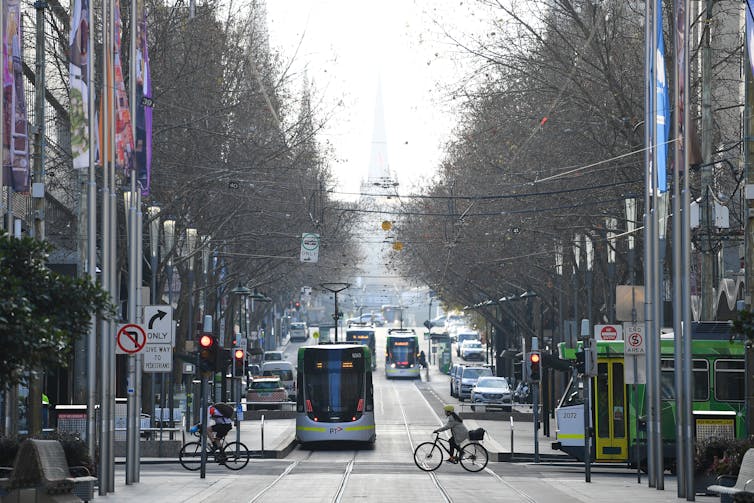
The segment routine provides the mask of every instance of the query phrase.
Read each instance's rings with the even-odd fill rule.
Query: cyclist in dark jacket
[[[450,445],[450,457],[446,462],[457,463],[458,461],[457,457],[453,455],[456,449],[460,453],[461,449],[460,445],[462,442],[468,439],[468,431],[461,418],[454,411],[454,405],[446,405],[444,409],[447,420],[446,424],[440,428],[433,431],[437,433],[448,430],[451,430]]]

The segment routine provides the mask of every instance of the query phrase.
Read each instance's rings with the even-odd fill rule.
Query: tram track
[[[396,401],[399,406],[404,426],[408,439],[412,457],[416,446],[411,433],[406,415],[405,409],[400,399],[400,395],[397,390],[394,383],[391,383],[391,387],[396,395],[397,399]],[[437,476],[434,472],[426,472],[434,485],[438,490],[446,503],[451,503],[453,501],[445,488],[441,483]]]
[[[501,476],[496,473],[488,466],[486,466],[483,471],[503,485],[511,491],[519,495],[522,501],[535,503],[536,499],[505,481]],[[443,422],[437,414],[427,398],[428,393],[434,401],[436,399],[439,404],[443,403],[442,397],[435,392],[435,390],[430,387],[423,388],[417,385],[417,388],[426,404],[439,423]],[[409,435],[409,440],[414,448]],[[434,474],[434,472],[430,472],[430,474]],[[401,405],[401,409],[403,409],[402,404]]]
[[[249,500],[249,503],[255,503],[267,492],[275,486],[282,480],[301,462],[297,460],[288,465],[284,471],[269,484],[263,488]]]

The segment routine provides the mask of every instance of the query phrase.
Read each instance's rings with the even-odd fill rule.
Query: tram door
[[[626,408],[626,392],[624,382],[624,360],[611,359],[598,361],[598,372],[594,394],[595,446],[595,461],[624,461],[628,458]]]

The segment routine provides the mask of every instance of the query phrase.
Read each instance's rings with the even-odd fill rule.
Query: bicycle
[[[243,443],[235,441],[228,442],[225,436],[219,438],[222,445],[218,448],[211,442],[207,439],[206,448],[206,461],[211,460],[232,470],[239,470],[243,468],[248,464],[250,457],[249,450]],[[179,451],[179,461],[184,468],[191,471],[199,470],[201,466],[201,441],[191,441],[184,444]],[[201,438],[200,427],[192,427],[190,431],[196,437]]]
[[[450,456],[450,441],[440,437],[439,433],[435,433],[435,438],[433,442],[424,442],[419,444],[414,451],[414,460],[416,465],[423,471],[434,471],[443,463],[443,449]],[[473,441],[465,444],[461,447],[458,459],[462,467],[469,472],[477,472],[485,468],[488,462],[488,453],[485,447],[478,443]]]

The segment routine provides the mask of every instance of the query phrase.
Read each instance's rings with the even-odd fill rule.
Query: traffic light
[[[211,372],[216,371],[219,351],[219,342],[216,337],[205,333],[200,335],[199,342],[199,369],[204,372]]]
[[[245,366],[245,361],[246,357],[245,350],[240,348],[234,348],[233,351],[233,360],[234,370],[233,375],[237,377],[244,376]]]
[[[531,381],[540,381],[541,355],[538,351],[529,353],[530,373],[530,377]]]
[[[295,309],[296,311],[300,311],[301,304],[299,303],[301,302],[295,302]]]

